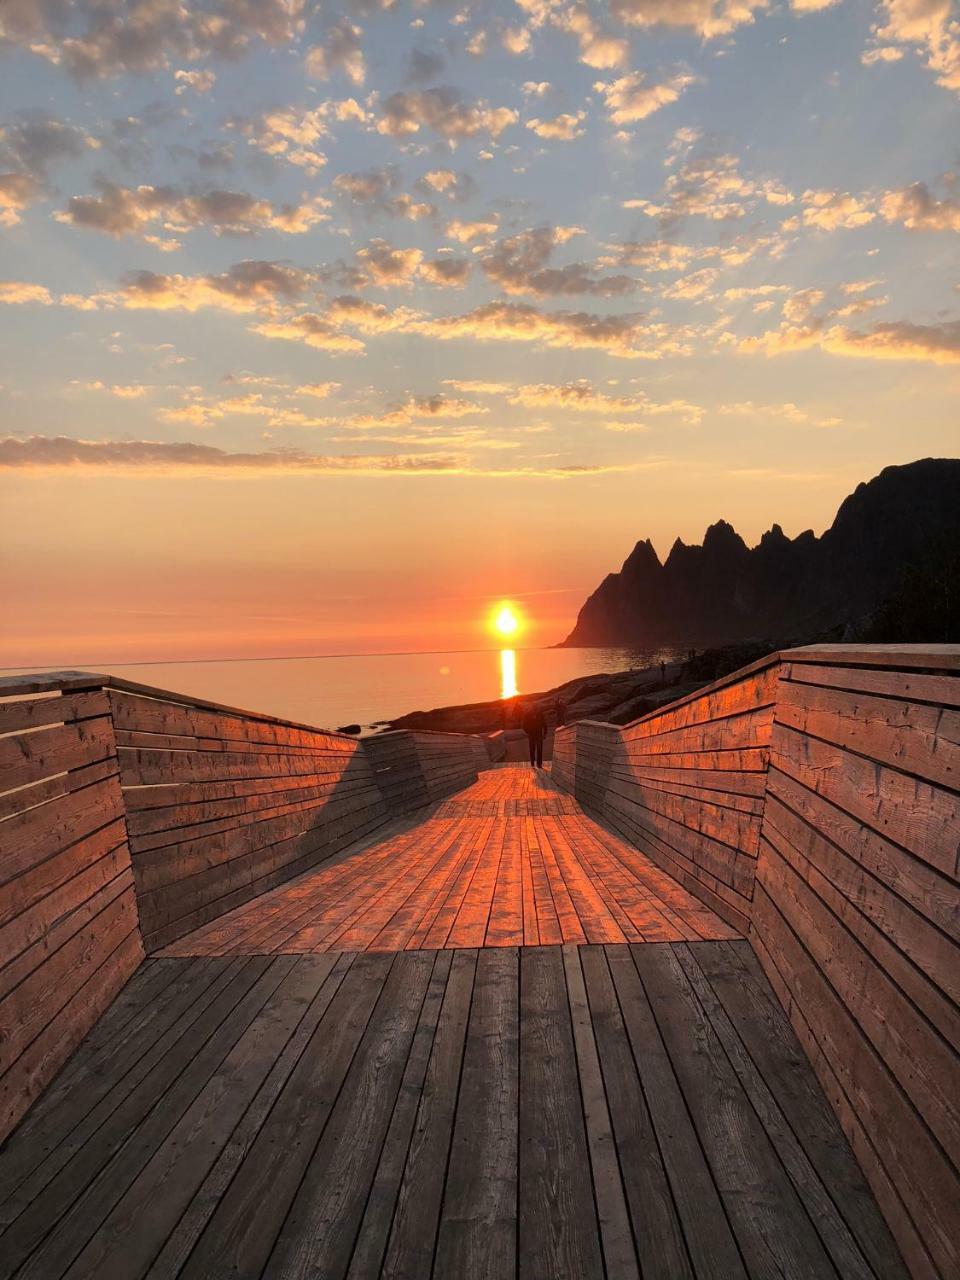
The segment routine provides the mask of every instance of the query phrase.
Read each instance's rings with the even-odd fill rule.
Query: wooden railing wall
[[[107,697],[102,687],[85,687],[82,680],[60,686],[43,681],[6,682],[19,693],[0,697],[0,1140],[5,1136],[55,1074],[140,963],[143,954],[115,743]]]
[[[112,688],[109,693],[115,727],[130,844],[146,950],[151,952],[328,857],[385,822],[389,814],[366,753],[356,738],[291,725],[277,720],[208,709],[156,695],[147,697]]]
[[[623,728],[580,721],[556,734],[554,778],[748,936],[786,1009],[876,1195],[914,1277],[960,1276],[960,646],[905,646],[897,648],[830,646],[786,651]]]
[[[363,740],[366,754],[390,816],[402,816],[427,804],[430,800],[426,781],[413,735],[405,731],[391,731]]]
[[[750,918],[778,669],[776,654],[625,727],[584,720],[556,732],[554,743],[554,777],[592,811],[601,816],[732,925],[746,933]]]
[[[805,651],[784,655],[773,730],[751,932],[754,947],[820,1078],[915,1277],[960,1276],[960,817],[960,655],[948,663],[943,654],[882,654],[868,650],[864,654]]]
[[[476,780],[478,769],[488,768],[490,762],[486,747],[480,738],[469,735],[438,732],[413,731],[411,735],[424,779],[429,801],[435,801],[466,787]]]
[[[399,733],[361,740],[97,675],[61,673],[48,676],[0,680],[0,1140],[13,1127],[148,953],[334,854],[388,821],[471,783],[488,761],[483,740],[468,735]]]

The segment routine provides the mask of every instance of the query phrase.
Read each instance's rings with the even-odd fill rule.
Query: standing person
[[[531,766],[541,768],[543,763],[543,744],[546,731],[546,722],[542,711],[538,703],[534,702],[525,708],[522,725],[528,739]]]
[[[559,728],[565,725],[565,708],[562,700],[558,697],[555,703],[555,726]]]

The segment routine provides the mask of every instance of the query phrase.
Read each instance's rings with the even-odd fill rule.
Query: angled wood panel
[[[18,682],[0,682],[0,1057],[0,1140],[9,1132],[79,1044],[143,958],[132,869],[123,812],[118,761],[108,701],[102,689],[44,690],[42,696],[20,696]]]
[[[957,862],[960,851],[960,658],[938,652],[940,669],[909,651],[886,652],[884,669],[877,669],[875,653],[800,651],[784,664],[773,734],[752,927],[757,953],[785,1005],[915,1276],[960,1275],[960,1006],[960,885]]]

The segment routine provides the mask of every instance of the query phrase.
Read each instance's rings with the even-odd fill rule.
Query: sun
[[[495,608],[492,619],[492,628],[502,639],[511,639],[517,635],[521,626],[521,620],[516,610],[511,604],[504,602]]]

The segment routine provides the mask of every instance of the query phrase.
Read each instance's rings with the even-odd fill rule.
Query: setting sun
[[[497,608],[492,621],[493,630],[500,636],[506,638],[514,637],[518,634],[521,624],[519,616],[511,605],[504,603]]]

